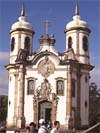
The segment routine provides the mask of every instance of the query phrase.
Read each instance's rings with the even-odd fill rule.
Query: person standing
[[[59,121],[54,121],[54,126],[52,130],[51,129],[50,133],[59,133],[60,123]]]
[[[30,133],[38,133],[38,130],[36,128],[36,124],[33,122],[31,122],[29,126],[30,126]]]
[[[31,127],[27,126],[25,132],[26,133],[30,133],[30,128]]]
[[[20,131],[21,130],[17,129],[16,128],[15,133],[20,133]]]
[[[39,133],[48,133],[48,129],[46,128],[45,121],[44,119],[40,119],[39,122],[40,126],[38,132]]]

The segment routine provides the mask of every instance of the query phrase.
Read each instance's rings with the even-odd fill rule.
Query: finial
[[[79,11],[78,0],[76,0],[76,4],[75,11],[75,15],[79,15]]]
[[[46,35],[48,35],[48,31],[49,23],[50,23],[46,18],[45,25],[46,31]]]
[[[21,15],[21,16],[25,16],[25,13],[24,2],[22,4]]]

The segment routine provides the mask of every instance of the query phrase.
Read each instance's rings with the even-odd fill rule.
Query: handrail
[[[100,126],[100,122],[91,127],[83,131],[82,133],[87,133],[93,129],[99,126]]]

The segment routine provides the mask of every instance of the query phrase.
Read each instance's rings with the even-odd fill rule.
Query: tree
[[[0,96],[0,122],[5,121],[6,121],[7,113],[7,98],[8,100],[7,96]]]
[[[90,126],[91,126],[97,123],[98,121],[99,123],[100,117],[100,91],[97,87],[96,83],[94,82],[92,82],[89,87],[89,120]]]

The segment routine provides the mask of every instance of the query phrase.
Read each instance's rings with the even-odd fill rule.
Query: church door
[[[38,115],[38,119],[42,119],[41,118],[45,119],[46,122],[51,121],[51,113],[52,107],[52,103],[48,101],[43,101],[39,102],[39,108]]]

